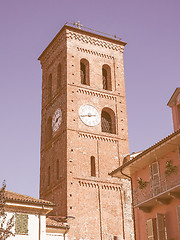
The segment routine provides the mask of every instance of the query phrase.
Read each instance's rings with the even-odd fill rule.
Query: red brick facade
[[[40,198],[46,199],[55,203],[54,215],[67,216],[70,226],[69,239],[93,239],[97,240],[122,239],[133,240],[133,227],[131,209],[131,202],[130,185],[128,181],[123,181],[113,178],[108,175],[111,171],[120,166],[124,154],[129,153],[124,75],[123,54],[125,43],[120,41],[108,38],[69,26],[64,26],[41,55],[40,59],[42,67],[42,113],[41,136],[41,157],[40,180]],[[100,123],[90,126],[91,117],[98,121],[95,115],[88,113],[88,116],[81,116],[88,118],[85,124],[79,114],[79,108],[84,105],[93,106],[93,111],[97,110],[97,114],[100,118]],[[61,109],[62,113],[62,119],[57,131],[52,131],[52,127],[53,116],[57,109]],[[55,124],[58,124],[59,117],[56,117]],[[83,74],[86,75],[83,82]]]

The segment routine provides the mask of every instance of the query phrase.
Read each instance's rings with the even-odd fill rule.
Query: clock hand
[[[59,116],[56,120],[56,124],[57,123],[60,117]]]
[[[79,115],[82,117],[86,117],[87,116],[88,117],[97,116],[95,115],[88,114],[86,115]]]

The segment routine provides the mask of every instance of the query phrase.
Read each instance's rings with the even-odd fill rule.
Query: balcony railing
[[[180,168],[179,168],[177,173],[172,173],[170,176],[166,177],[160,177],[158,185],[157,182],[155,187],[152,187],[150,182],[148,183],[146,187],[142,189],[138,188],[137,187],[134,191],[133,189],[134,206],[136,207],[140,207],[142,206],[147,207],[151,207],[153,203],[152,202],[153,199],[155,199],[157,204],[157,200],[159,199],[163,204],[163,199],[165,204],[168,203],[168,199],[170,201],[171,198],[180,198]],[[151,201],[151,205],[150,203],[147,203]]]

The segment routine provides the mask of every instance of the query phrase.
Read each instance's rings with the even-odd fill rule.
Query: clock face
[[[99,124],[100,122],[100,115],[97,109],[93,106],[88,104],[86,104],[82,105],[79,109],[79,116],[82,122],[87,125],[90,126],[94,126]]]
[[[53,132],[57,131],[62,121],[62,113],[61,109],[57,109],[54,114],[52,120],[52,128]]]

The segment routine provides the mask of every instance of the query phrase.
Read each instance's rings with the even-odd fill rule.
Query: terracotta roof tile
[[[178,136],[179,134],[180,136],[180,129],[178,129],[178,130],[167,136],[147,149],[143,151],[139,154],[130,160],[126,162],[122,165],[110,173],[108,174],[112,176],[114,174],[120,171],[126,167],[148,153],[157,147],[158,147],[162,144],[163,144],[174,137]]]
[[[38,204],[42,204],[50,206],[54,206],[54,204],[52,202],[40,199],[35,198],[25,195],[20,194],[6,190],[5,193],[6,202],[7,201],[11,201],[22,202],[29,203]]]

